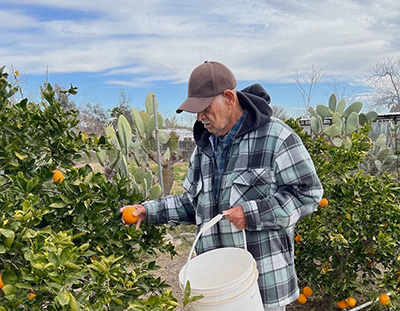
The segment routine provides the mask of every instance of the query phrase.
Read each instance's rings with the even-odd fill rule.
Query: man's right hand
[[[143,205],[139,204],[134,204],[136,205],[128,205],[124,206],[120,209],[121,215],[125,209],[129,207],[133,207],[136,209],[133,213],[134,216],[138,216],[139,217],[136,223],[136,230],[138,230],[142,222],[145,218],[146,214],[146,211]],[[130,226],[128,223],[127,225],[121,216],[122,221],[126,226]]]

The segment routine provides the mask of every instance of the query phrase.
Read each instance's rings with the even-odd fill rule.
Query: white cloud
[[[119,0],[115,1],[75,0],[66,1],[36,0],[33,6],[29,0],[19,0],[16,6],[12,0],[3,0],[3,8],[0,7],[0,30],[3,42],[0,48],[0,59],[7,65],[11,64],[32,73],[43,72],[47,65],[53,72],[100,72],[110,76],[108,83],[131,85],[148,85],[157,81],[185,82],[192,68],[208,58],[227,63],[241,80],[292,81],[296,71],[302,72],[309,71],[312,65],[321,68],[327,75],[349,80],[368,71],[371,66],[389,56],[398,57],[400,49],[400,2],[387,0],[365,1],[330,0],[316,2],[312,0],[304,1],[289,0],[249,1],[170,1],[154,0],[139,1]],[[50,8],[58,13],[53,16],[45,12]]]

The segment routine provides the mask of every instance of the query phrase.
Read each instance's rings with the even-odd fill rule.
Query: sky
[[[312,98],[311,105],[327,104],[329,96],[334,92],[346,97],[367,102],[370,89],[366,79],[373,66],[388,58],[400,58],[400,1],[389,0],[208,0],[109,0],[0,0],[0,67],[6,65],[6,71],[17,70],[24,95],[31,98],[39,97],[39,88],[45,81],[67,88],[71,85],[78,87],[78,95],[70,99],[79,106],[99,104],[106,109],[118,106],[122,91],[128,97],[130,106],[144,110],[146,93],[155,92],[160,112],[166,117],[174,117],[176,109],[187,97],[187,81],[192,70],[206,60],[218,61],[228,66],[236,76],[239,90],[253,83],[261,83],[271,96],[271,105],[281,106],[291,116],[297,117],[303,113],[305,105],[296,80],[304,81],[315,70],[320,70],[323,75]]]

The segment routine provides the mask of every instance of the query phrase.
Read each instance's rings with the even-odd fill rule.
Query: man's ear
[[[232,105],[234,104],[235,100],[235,92],[234,90],[230,90],[228,89],[223,92],[223,96],[227,99],[229,104]]]

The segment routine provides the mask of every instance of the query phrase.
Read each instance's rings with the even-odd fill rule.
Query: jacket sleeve
[[[177,223],[195,224],[195,210],[193,202],[193,196],[196,192],[196,184],[194,181],[197,171],[194,167],[194,161],[198,159],[196,150],[192,155],[184,183],[185,192],[181,195],[169,195],[164,198],[154,200],[142,203],[146,210],[146,220],[155,223]]]
[[[294,133],[289,133],[281,142],[277,147],[273,164],[274,180],[273,190],[269,195],[262,199],[246,201],[241,204],[245,213],[247,228],[249,230],[277,230],[295,225],[297,221],[316,210],[322,197],[322,186],[316,173],[314,165],[311,158],[299,137]]]

